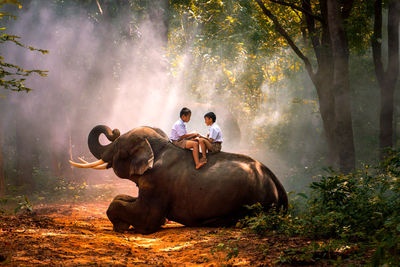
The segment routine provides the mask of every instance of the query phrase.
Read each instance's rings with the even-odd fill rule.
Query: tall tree
[[[41,76],[47,76],[47,71],[37,70],[27,70],[15,64],[8,62],[4,56],[0,56],[0,89],[4,89],[14,91],[23,91],[28,92],[33,89],[25,86],[25,82],[27,77],[34,73],[38,74]],[[48,53],[48,50],[39,49],[29,46],[24,45],[18,40],[20,37],[15,35],[4,33],[0,33],[0,45],[11,42],[18,46],[34,51],[38,51],[44,54]],[[2,121],[0,121],[0,195],[5,193],[5,181],[3,169],[2,145]],[[1,21],[6,18],[12,19],[16,19],[16,16],[2,10],[4,4],[10,4],[15,5],[21,8],[20,1],[16,0],[0,0],[0,19]],[[22,174],[30,169],[30,177],[32,174],[32,168],[26,167],[26,165],[21,161],[19,166],[25,170],[18,173]],[[22,153],[26,154],[27,152],[22,145],[20,149]],[[7,28],[0,24],[0,31],[5,31]],[[26,178],[26,182],[31,183],[32,179]],[[22,176],[18,176],[16,180],[22,179]],[[20,132],[27,130],[21,128]]]
[[[388,9],[387,32],[387,62],[386,71],[385,69],[382,56],[382,24],[383,0],[375,0],[374,13],[374,33],[372,39],[372,43],[373,59],[375,68],[375,72],[380,89],[380,130],[379,141],[381,152],[381,158],[383,158],[385,154],[384,149],[393,146],[393,125],[394,103],[394,93],[398,79],[399,71],[399,32],[400,10],[400,0],[392,0],[389,4]]]
[[[344,22],[341,12],[341,7],[337,0],[328,0],[327,3],[328,19],[328,23],[333,60],[333,83],[332,88],[335,101],[335,106],[334,110],[336,123],[335,128],[335,136],[339,155],[339,165],[342,171],[348,172],[355,167],[355,152],[353,136],[352,123],[350,104],[349,73],[349,51]]]
[[[3,143],[2,130],[2,125],[0,120],[0,196],[1,196],[5,195],[6,189],[5,185],[5,181],[3,165],[3,151],[2,147]]]
[[[34,182],[32,178],[33,168],[33,152],[32,148],[35,137],[33,135],[31,126],[27,122],[29,121],[25,116],[24,112],[21,110],[23,106],[22,104],[16,106],[18,114],[16,118],[16,156],[17,160],[16,164],[17,174],[15,178],[15,184],[18,186],[28,186],[28,189],[32,189],[34,185]]]
[[[308,74],[316,89],[319,99],[319,105],[325,133],[330,152],[330,163],[338,162],[340,170],[344,172],[348,172],[355,168],[355,153],[351,121],[348,79],[348,52],[347,39],[345,29],[345,23],[349,17],[352,7],[353,1],[345,1],[341,4],[337,3],[332,3],[327,0],[320,0],[317,5],[309,0],[302,0],[300,4],[286,1],[274,0],[266,1],[256,0],[263,13],[272,21],[276,30],[286,41],[299,58],[303,61]],[[284,27],[276,15],[275,16],[265,2],[290,7],[296,14],[301,13],[301,31],[306,44],[311,43],[316,61],[314,68],[312,61],[299,47],[289,33]],[[333,27],[335,34],[330,33],[330,27]]]

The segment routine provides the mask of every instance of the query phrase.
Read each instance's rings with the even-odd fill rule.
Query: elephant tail
[[[278,191],[279,202],[278,203],[278,210],[282,210],[286,213],[288,209],[288,197],[286,191],[280,182],[278,180],[279,185],[277,184],[276,184]]]

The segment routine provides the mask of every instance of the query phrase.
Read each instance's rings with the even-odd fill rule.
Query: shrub
[[[385,263],[390,265],[400,261],[400,151],[387,151],[387,156],[375,169],[368,166],[347,175],[332,172],[310,185],[311,191],[310,196],[304,196],[304,208],[300,211],[295,209],[296,203],[292,195],[290,202],[288,214],[277,213],[273,211],[265,213],[259,205],[249,207],[255,214],[240,221],[240,225],[259,234],[264,234],[269,231],[275,231],[279,233],[290,235],[300,235],[315,238],[334,238],[349,242],[362,242],[373,248],[375,252],[372,259],[374,264],[378,265]],[[298,193],[295,197],[302,196]]]

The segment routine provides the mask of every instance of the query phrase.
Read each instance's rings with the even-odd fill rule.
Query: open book
[[[209,139],[206,137],[201,135],[197,137],[189,137],[182,139],[185,140],[191,140],[199,138]]]

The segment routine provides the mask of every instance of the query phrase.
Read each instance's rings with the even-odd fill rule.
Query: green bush
[[[400,261],[400,151],[387,151],[387,156],[377,167],[373,168],[366,166],[362,169],[347,175],[332,172],[310,185],[311,191],[310,195],[302,197],[302,209],[298,209],[299,197],[305,194],[289,195],[290,204],[288,213],[284,214],[271,211],[265,213],[260,205],[253,205],[250,209],[254,211],[253,216],[244,219],[238,224],[259,234],[264,234],[269,231],[273,231],[288,235],[299,235],[314,238],[332,238],[352,243],[357,242],[365,244],[367,248],[372,248],[375,252],[372,259],[374,264],[378,265],[384,263],[390,265]]]

